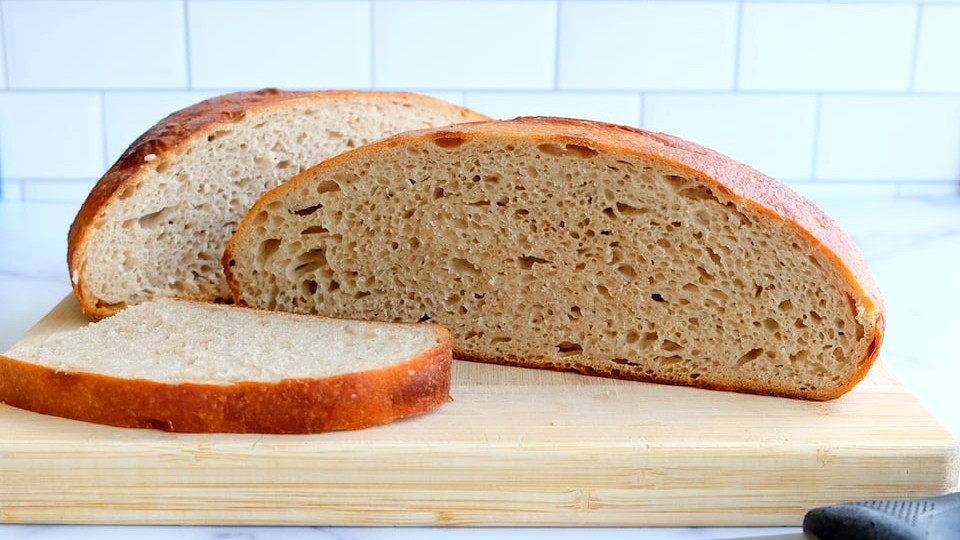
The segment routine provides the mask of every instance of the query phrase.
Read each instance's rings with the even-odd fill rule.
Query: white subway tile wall
[[[917,6],[908,4],[823,4],[750,3],[743,4],[739,88],[748,90],[865,91],[906,91],[909,87],[916,28]]]
[[[957,55],[960,51],[960,10],[955,6],[930,5],[922,7],[921,18],[922,31],[919,36],[918,55],[916,66],[916,77],[914,89],[918,91],[949,92],[960,92],[960,59]]]
[[[183,8],[182,2],[158,1],[121,2],[116,1],[9,0],[3,2],[5,47],[10,88],[20,89],[179,88],[187,84],[186,71],[186,49]]]
[[[633,92],[614,93],[610,92],[577,92],[550,91],[546,92],[469,92],[464,105],[474,110],[481,111],[492,118],[509,119],[521,116],[561,116],[584,118],[633,126],[638,126],[641,119],[641,97]]]
[[[644,126],[650,129],[674,134],[715,149],[784,181],[810,179],[812,174],[817,111],[817,98],[809,94],[725,93],[692,94],[681,95],[655,93],[645,97]]]
[[[669,2],[572,1],[562,2],[558,41],[558,87],[562,89],[624,89],[731,90],[735,79],[737,27],[739,5],[735,2]]]
[[[0,89],[6,88],[6,82],[7,74],[6,76],[5,53],[4,40],[3,19],[2,9],[0,9]]]
[[[0,162],[3,166],[4,178],[21,179],[25,181],[55,179],[88,179],[101,175],[105,168],[102,114],[102,94],[93,91],[59,92],[31,92],[7,91],[0,94]]]
[[[960,97],[928,96],[861,96],[838,95],[823,97],[821,109],[821,133],[818,143],[816,177],[828,180],[892,180],[904,182],[927,181],[960,177]]]
[[[373,19],[373,49],[374,83],[381,88],[498,89],[554,89],[554,71],[557,4],[553,1],[448,1],[422,0],[374,2]]]
[[[327,1],[323,2],[285,1],[214,1],[188,1],[188,16],[191,82],[193,88],[244,88],[269,86],[295,88],[336,87],[363,88],[371,85],[370,4],[364,1]]]
[[[80,201],[103,172],[137,136],[169,112],[217,94],[254,88],[369,88],[423,92],[496,116],[551,115],[589,118],[669,132],[722,151],[792,185],[816,199],[827,196],[956,195],[960,185],[960,1],[696,0],[282,0],[0,0],[0,198]]]

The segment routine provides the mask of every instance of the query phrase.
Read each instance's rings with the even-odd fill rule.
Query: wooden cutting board
[[[303,436],[217,435],[174,434],[151,430],[113,428],[35,414],[0,404],[0,522],[183,524],[473,525],[796,526],[810,507],[847,500],[923,496],[945,493],[958,486],[958,449],[953,438],[881,361],[849,395],[833,402],[815,403],[461,362],[456,364],[452,402],[426,415],[363,431]],[[69,296],[22,339],[33,340],[87,323]]]

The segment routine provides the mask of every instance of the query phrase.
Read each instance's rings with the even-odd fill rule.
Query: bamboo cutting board
[[[838,401],[817,403],[586,377],[577,375],[461,362],[455,365],[453,402],[426,415],[363,431],[301,436],[171,434],[152,430],[112,428],[36,414],[0,405],[0,522],[183,524],[433,525],[710,526],[797,525],[812,506],[855,499],[924,496],[955,490],[958,476],[958,449],[952,437],[881,361],[859,387]],[[22,339],[34,340],[87,322],[70,296]]]

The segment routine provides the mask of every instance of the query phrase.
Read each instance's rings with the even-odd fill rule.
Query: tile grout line
[[[735,41],[734,58],[733,91],[736,92],[740,90],[740,75],[741,55],[742,45],[743,21],[744,1],[740,0],[737,6],[736,38]]]
[[[110,158],[108,145],[107,128],[107,118],[106,95],[105,91],[99,91],[100,116],[101,130],[102,162],[101,169],[105,171],[110,163]]]
[[[8,35],[5,26],[5,18],[3,12],[4,1],[0,0],[0,36],[3,40],[2,46],[3,56],[3,68],[2,79],[4,84],[3,89],[4,92],[8,91],[10,86],[9,81],[9,60],[8,47],[5,42]],[[2,185],[4,180],[2,167],[0,167],[0,201],[7,199],[3,192]],[[19,200],[23,199],[23,187],[22,182],[18,182]]]
[[[369,81],[368,85],[370,89],[376,89],[376,64],[375,66],[376,57],[375,18],[376,4],[375,0],[368,0],[369,9],[368,20],[369,42],[369,53],[368,57],[369,63]]]
[[[10,90],[10,79],[9,75],[10,67],[10,61],[9,48],[6,43],[8,34],[6,26],[6,22],[4,14],[5,1],[0,1],[0,34],[2,34],[3,40],[3,76],[4,90]]]
[[[182,0],[183,14],[184,46],[186,77],[186,90],[192,90],[193,88],[191,55],[191,49],[190,30],[189,17],[188,13],[189,9],[188,0]]]
[[[811,156],[811,161],[810,178],[811,182],[817,182],[817,166],[819,157],[820,137],[822,118],[822,105],[823,97],[822,93],[818,92],[815,95],[815,111],[813,137],[813,142]]]
[[[59,277],[54,277],[46,273],[26,272],[4,269],[0,269],[0,277],[10,279],[21,279],[33,281],[56,282],[61,282],[69,283],[69,280],[67,276]]]
[[[554,49],[553,91],[556,92],[560,89],[560,66],[561,44],[561,34],[562,12],[563,0],[556,0],[555,7],[555,14],[556,18],[555,25]]]
[[[16,195],[16,197],[11,196],[11,194],[3,192],[0,188],[0,202],[8,201],[23,202],[24,200],[24,181],[21,179],[14,179],[2,178],[0,183],[5,183],[14,187]]]
[[[640,104],[640,108],[638,122],[638,127],[644,129],[645,129],[645,125],[647,105],[647,92],[640,92],[639,95]]]
[[[925,8],[923,4],[917,4],[915,12],[916,19],[914,27],[914,36],[908,85],[908,93],[915,94],[917,67],[918,62],[922,28],[923,13]]]

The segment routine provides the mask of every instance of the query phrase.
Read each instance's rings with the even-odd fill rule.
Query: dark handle
[[[815,508],[806,514],[803,524],[803,530],[816,536],[821,540],[960,540],[960,492],[947,495],[922,499],[898,500],[875,500],[838,504]]]

